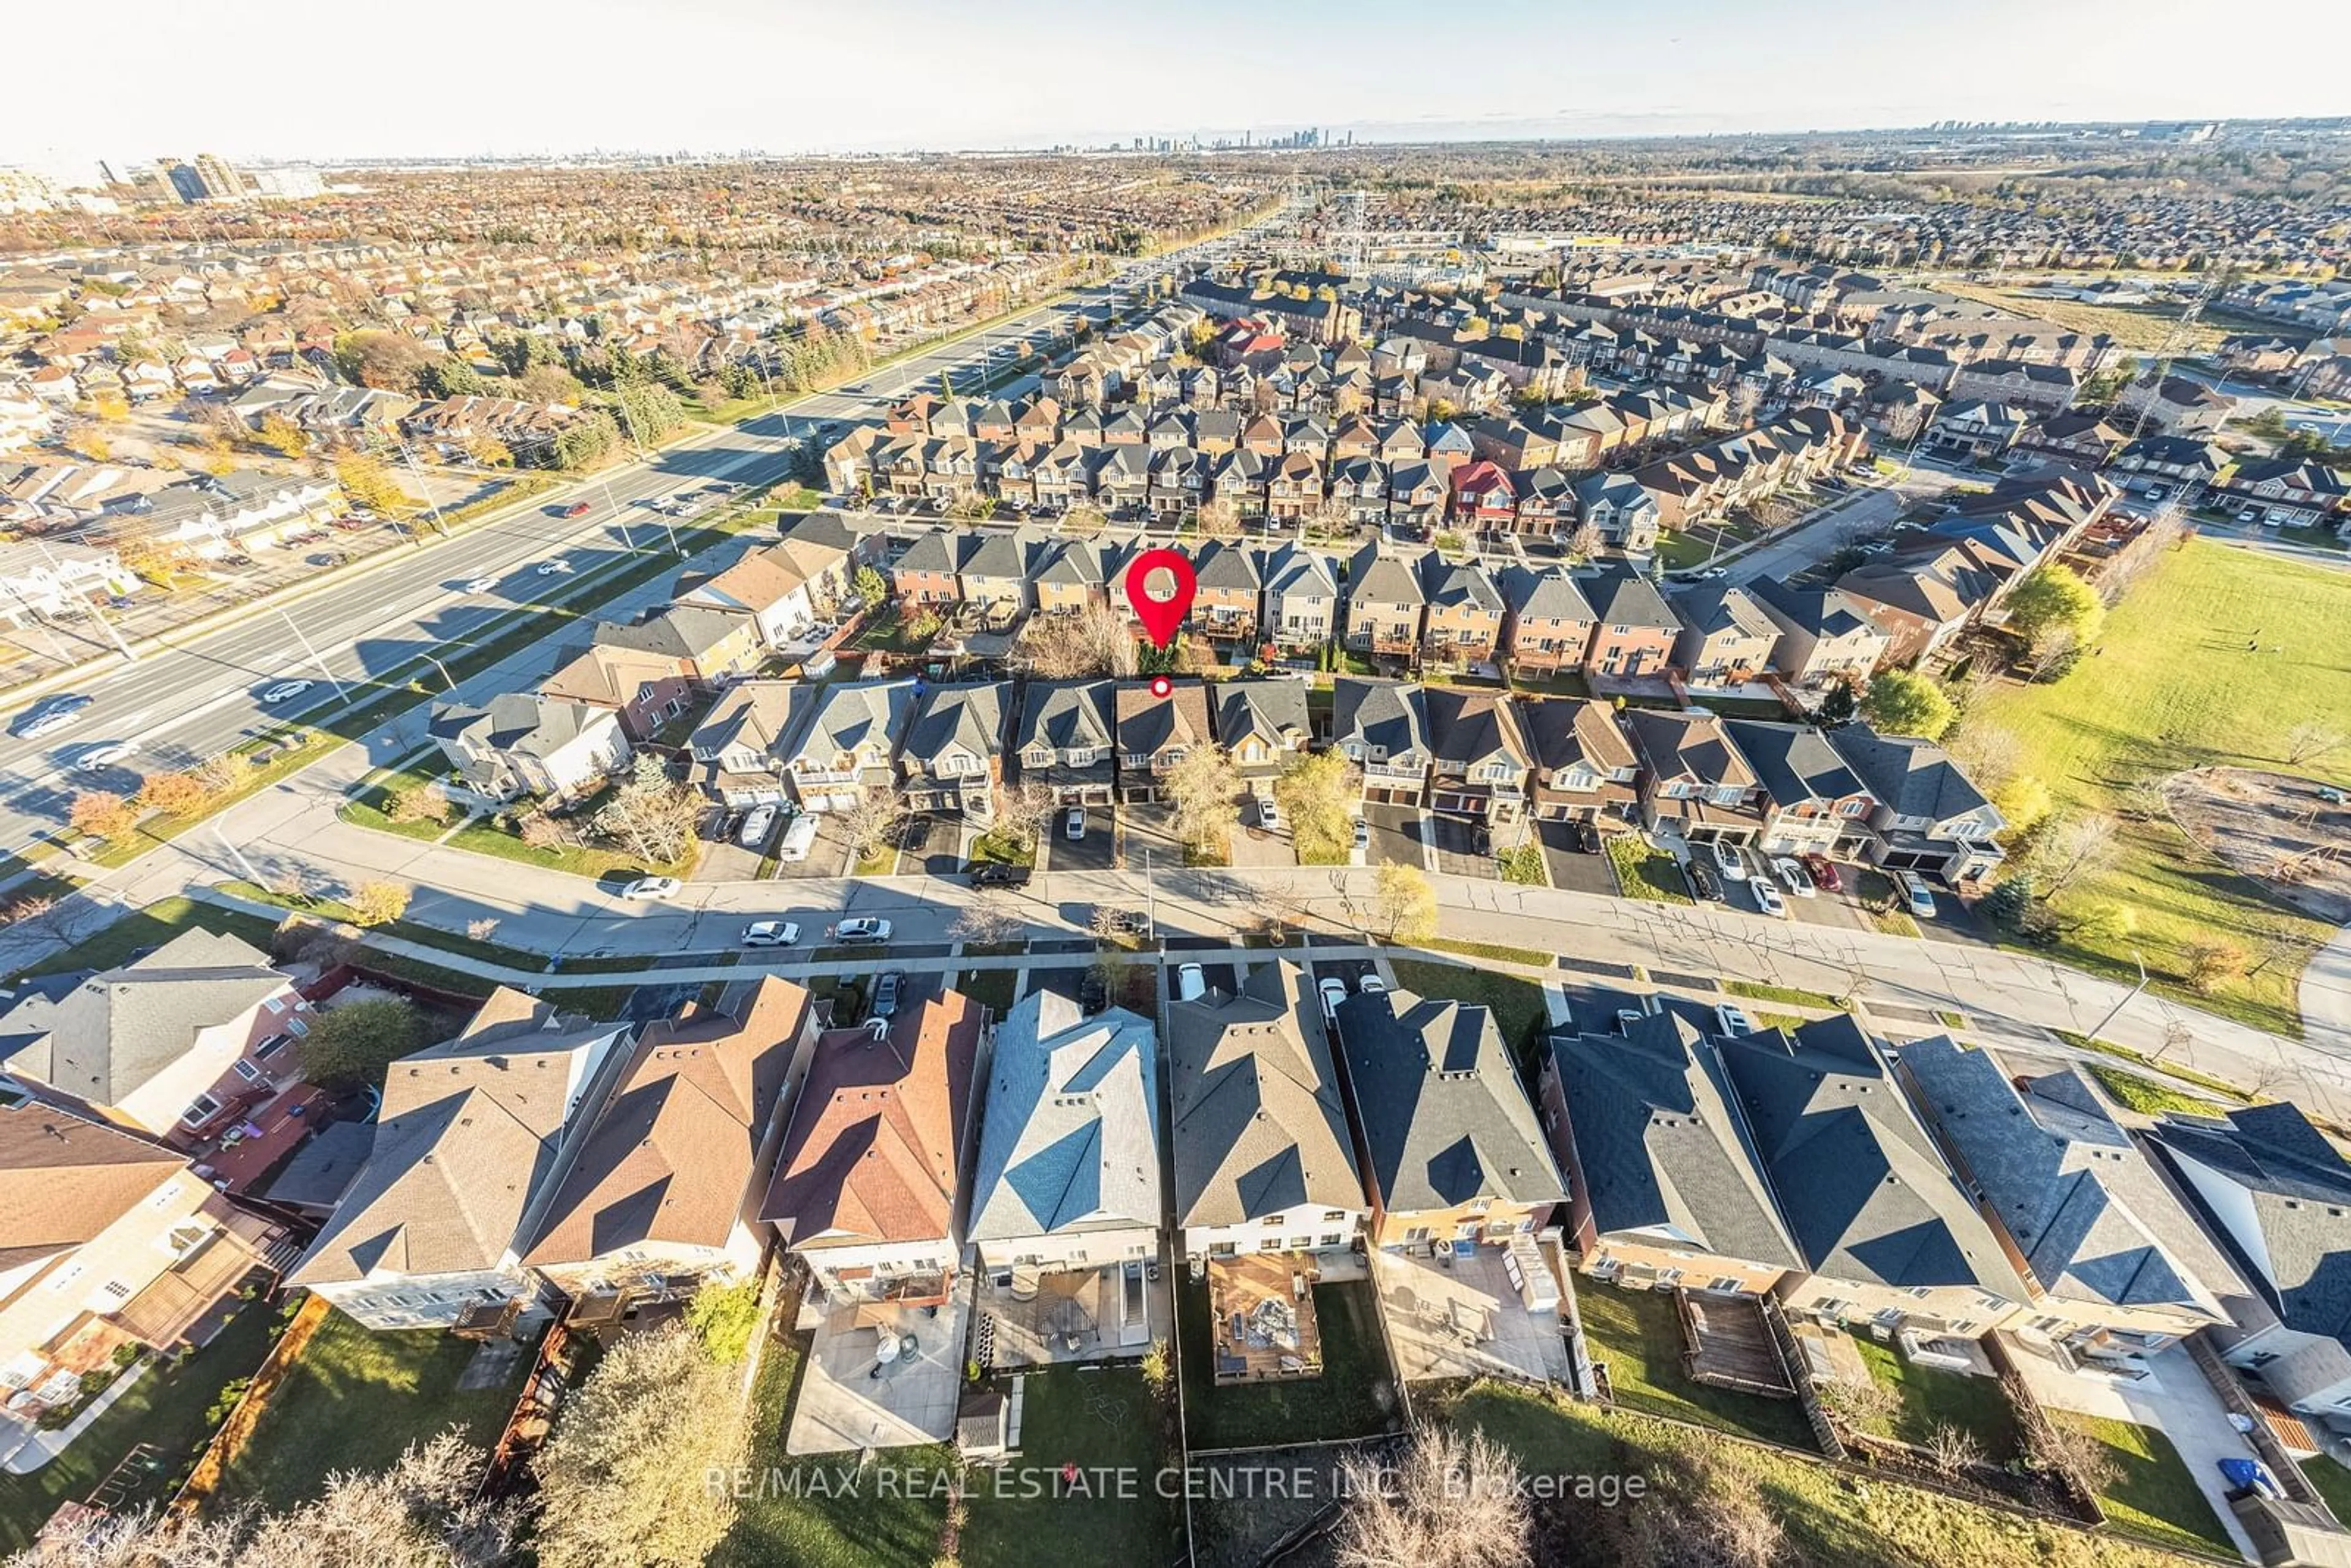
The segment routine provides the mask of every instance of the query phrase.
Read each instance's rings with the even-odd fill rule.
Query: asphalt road
[[[1125,274],[971,334],[924,350],[840,391],[810,395],[787,409],[682,442],[639,464],[540,495],[515,512],[328,586],[282,611],[265,608],[228,627],[172,642],[66,688],[92,699],[71,726],[35,738],[0,734],[0,850],[21,850],[62,824],[73,793],[86,788],[134,789],[141,776],[190,766],[291,719],[329,723],[346,702],[333,685],[417,668],[420,657],[461,649],[505,616],[559,593],[567,578],[537,570],[554,560],[583,572],[632,552],[667,552],[662,519],[640,502],[666,499],[723,480],[747,487],[787,476],[794,446],[821,422],[878,420],[892,402],[947,375],[963,387],[977,387],[983,366],[999,365],[1022,340],[1041,350],[1076,313],[1101,322],[1127,294]],[[72,765],[93,749],[118,742],[136,747],[114,767],[84,772]],[[282,681],[306,678],[314,684],[301,695],[271,706],[261,695]],[[577,500],[590,509],[575,520],[556,515]],[[1133,269],[1138,276],[1180,260],[1171,256]],[[483,593],[467,593],[464,584],[486,577],[495,580]],[[36,705],[29,699],[11,712],[12,722]]]

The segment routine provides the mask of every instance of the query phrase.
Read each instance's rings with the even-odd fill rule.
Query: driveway
[[[926,814],[910,819],[902,831],[902,850],[897,869],[899,874],[957,875],[963,869],[962,852],[963,825],[960,821]]]
[[[1086,809],[1086,829],[1083,838],[1073,841],[1065,837],[1066,809],[1057,809],[1050,822],[1047,838],[1050,844],[1049,869],[1055,872],[1113,870],[1115,821],[1112,806],[1094,806]]]
[[[1422,835],[1426,819],[1415,808],[1365,803],[1363,810],[1370,841],[1364,859],[1367,864],[1399,864],[1423,870],[1426,864]]]
[[[779,861],[776,873],[778,879],[839,878],[848,875],[853,864],[852,848],[837,820],[830,814],[818,814],[818,834],[803,861]]]
[[[1575,848],[1571,826],[1565,822],[1543,821],[1534,824],[1550,881],[1553,887],[1613,897],[1619,892],[1606,854],[1586,854]]]
[[[1499,880],[1499,868],[1491,854],[1479,854],[1475,848],[1476,823],[1468,819],[1442,814],[1428,817],[1428,826],[1436,850],[1437,869],[1441,873],[1472,878]]]

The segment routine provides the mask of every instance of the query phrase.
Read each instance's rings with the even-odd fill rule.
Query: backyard
[[[213,1340],[172,1372],[152,1366],[54,1460],[27,1475],[0,1474],[0,1551],[13,1552],[26,1548],[60,1502],[85,1500],[102,1480],[143,1448],[120,1478],[116,1507],[162,1501],[172,1493],[219,1424],[214,1409],[227,1384],[251,1375],[266,1355],[281,1324],[268,1306],[256,1302],[229,1322]]]
[[[1563,1546],[1558,1560],[1588,1563],[1635,1561],[1649,1542],[1681,1539],[1700,1499],[1759,1498],[1785,1535],[1765,1559],[1779,1568],[2157,1568],[2168,1560],[2124,1540],[2082,1532],[1876,1477],[1863,1483],[1838,1469],[1752,1444],[1730,1443],[1631,1412],[1576,1404],[1552,1391],[1483,1382],[1423,1399],[1423,1412],[1484,1433],[1509,1449],[1527,1475],[1645,1479],[1652,1494],[1612,1507],[1596,1502],[1538,1502],[1534,1509],[1538,1548]]]
[[[1925,1446],[1939,1427],[1947,1427],[1973,1437],[1987,1462],[2003,1466],[2019,1454],[2020,1447],[2013,1414],[1998,1379],[1926,1366],[1902,1357],[1896,1350],[1855,1334],[1851,1341],[1874,1380],[1894,1391],[1900,1403],[1888,1418],[1862,1420],[1861,1429],[1916,1446]]]
[[[1002,1472],[974,1469],[967,1477],[969,1518],[960,1539],[960,1561],[973,1568],[1018,1568],[1039,1562],[1041,1542],[1050,1542],[1053,1560],[1081,1563],[1150,1565],[1178,1560],[1183,1555],[1180,1503],[1162,1497],[1157,1474],[1174,1460],[1163,1449],[1159,1416],[1139,1369],[1064,1365],[1026,1375],[1020,1455]],[[1110,1468],[1133,1474],[1133,1486],[1093,1484],[1091,1490],[1056,1495],[1057,1475],[1065,1464],[1079,1466],[1081,1475]]]
[[[1194,1449],[1259,1447],[1370,1435],[1389,1430],[1397,1421],[1394,1378],[1379,1332],[1375,1292],[1369,1280],[1320,1283],[1313,1287],[1313,1304],[1322,1336],[1323,1369],[1321,1376],[1218,1386],[1213,1383],[1212,1315],[1205,1286],[1185,1280],[1177,1287],[1187,1440]]]
[[[253,1501],[277,1511],[316,1497],[329,1475],[339,1470],[378,1470],[392,1463],[407,1446],[456,1425],[472,1441],[487,1447],[517,1401],[531,1354],[528,1349],[494,1386],[462,1391],[458,1386],[479,1346],[437,1330],[374,1333],[338,1311],[326,1317],[262,1412],[245,1448],[227,1462],[216,1497],[225,1502]]]
[[[2110,866],[2087,872],[2060,896],[2060,914],[2113,900],[2136,916],[2131,932],[2062,931],[2051,956],[2116,977],[2136,978],[2131,950],[2143,952],[2159,987],[2184,995],[2190,945],[2211,939],[2231,944],[2250,961],[2198,1002],[2265,1029],[2299,1038],[2298,976],[2313,947],[2332,934],[2325,925],[2265,897],[2257,881],[2231,873],[2196,850],[2168,820],[2131,821],[2126,810],[2133,785],[2205,763],[2283,768],[2290,729],[2312,720],[2351,730],[2351,666],[2340,657],[2341,628],[2351,620],[2351,575],[2193,541],[2147,575],[2108,618],[2096,653],[2057,685],[2005,685],[1986,697],[1973,720],[2012,734],[2022,745],[2021,771],[2039,777],[2064,813],[2106,812],[2121,817],[2120,852]],[[2351,786],[2351,753],[2338,751],[2294,770]]]
[[[2051,1420],[2086,1430],[2098,1438],[2120,1470],[2120,1479],[2098,1496],[2112,1528],[2165,1546],[2235,1556],[2236,1548],[2170,1440],[2156,1429],[2122,1421],[2053,1410],[2048,1412]]]
[[[1593,1359],[1606,1365],[1614,1401],[1626,1407],[1800,1448],[1813,1447],[1810,1427],[1799,1403],[1713,1387],[1687,1377],[1672,1296],[1654,1291],[1602,1287],[1579,1289],[1575,1298]]]

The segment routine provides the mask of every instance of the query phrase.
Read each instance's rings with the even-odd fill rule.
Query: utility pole
[[[256,886],[264,885],[262,877],[239,847],[227,837],[216,820],[212,825],[214,835],[245,872],[246,879]]]
[[[2102,1037],[2106,1027],[2134,1000],[2144,991],[2149,982],[2149,977],[2141,953],[2135,948],[2132,955],[2138,970],[2139,978],[2135,986],[2121,998],[2089,1033],[2088,1038],[2095,1042]]]
[[[281,606],[279,612],[281,617],[295,633],[311,660],[334,687],[340,700],[349,702],[349,694],[344,685],[329,668],[287,611]]]
[[[406,465],[423,494],[423,498],[432,518],[434,531],[445,535],[446,526],[415,459],[411,444],[403,441],[398,445]],[[422,548],[422,540],[412,528],[410,534],[413,542]]]
[[[87,601],[94,617],[111,640],[127,663],[136,663],[137,655],[124,639],[118,629],[108,618],[102,604],[95,597]],[[35,535],[35,542],[38,545],[45,559],[60,582],[64,581],[64,574],[47,541]]]
[[[1151,940],[1155,943],[1158,942],[1155,920],[1155,884],[1153,875],[1153,852],[1147,845],[1144,849],[1144,873],[1146,901],[1146,928]]]

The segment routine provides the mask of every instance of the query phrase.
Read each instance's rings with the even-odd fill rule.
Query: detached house
[[[486,1333],[511,1332],[550,1311],[539,1281],[525,1270],[521,1258],[570,1172],[593,1109],[602,1104],[629,1053],[632,1025],[561,1018],[550,1003],[500,987],[457,1036],[391,1064],[368,1160],[286,1282],[316,1292],[370,1329],[444,1326]]]
[[[1538,568],[1515,563],[1499,570],[1494,582],[1504,605],[1501,653],[1513,673],[1531,677],[1547,677],[1582,664],[1596,624],[1596,614],[1571,574],[1558,567]]]
[[[1003,778],[1003,757],[1015,705],[1015,688],[1009,681],[967,685],[943,685],[925,688],[917,699],[896,756],[901,789],[907,810],[961,819],[982,826],[995,821]]]
[[[0,1018],[0,1071],[15,1081],[37,1083],[114,1124],[188,1149],[298,1080],[298,1042],[316,1019],[311,1004],[262,953],[233,936],[190,929],[139,958],[94,974],[29,978]]]
[[[1493,660],[1502,628],[1504,601],[1485,570],[1474,560],[1451,562],[1434,549],[1423,555],[1418,565],[1424,601],[1422,640],[1426,656],[1439,663],[1469,665],[1488,664]]]
[[[1770,656],[1771,666],[1791,684],[1820,691],[1841,682],[1865,683],[1886,654],[1892,639],[1839,590],[1832,587],[1798,586],[1765,576],[1747,584],[1748,593],[1778,631]]]
[[[539,683],[540,697],[611,711],[631,743],[649,741],[669,722],[684,715],[694,702],[697,689],[691,662],[668,653],[592,643],[566,651],[554,672]]]
[[[1375,543],[1364,547],[1350,562],[1347,587],[1346,647],[1356,652],[1409,658],[1420,650],[1426,594],[1414,561],[1383,553]]]
[[[1370,1201],[1367,1240],[1381,1249],[1473,1249],[1481,1243],[1501,1244],[1542,1227],[1566,1195],[1489,1009],[1398,990],[1352,994],[1336,1008],[1355,1153]]]
[[[1830,742],[1877,804],[1869,815],[1868,859],[1883,869],[1924,872],[1955,884],[1988,876],[2006,857],[1995,836],[2007,823],[1942,747],[1918,737],[1880,737],[1865,724],[1855,722],[1828,732]]]
[[[1673,662],[1694,685],[1737,687],[1769,673],[1781,630],[1747,590],[1725,580],[1690,584],[1671,591],[1667,598],[1683,623],[1672,653]]]
[[[1583,665],[1587,675],[1634,676],[1660,674],[1672,659],[1674,647],[1682,632],[1681,622],[1648,579],[1630,570],[1614,570],[1578,576],[1577,581],[1594,614],[1594,630]]]
[[[1119,1007],[1087,1018],[1074,1001],[1050,989],[1023,997],[997,1028],[972,1193],[969,1241],[993,1288],[1017,1293],[1036,1289],[1040,1271],[1082,1273],[1141,1263],[1157,1252],[1164,1212],[1155,1089],[1155,1040],[1151,1021]],[[1149,1343],[1150,1325],[1128,1321],[1101,1325],[1111,1344]]]
[[[750,615],[681,602],[653,612],[630,624],[601,622],[591,632],[591,642],[673,657],[688,667],[696,684],[708,688],[757,667],[764,654],[758,627]]]
[[[1771,855],[1815,853],[1844,859],[1859,859],[1872,840],[1868,823],[1880,804],[1822,730],[1807,726],[1739,719],[1723,720],[1723,727],[1761,783],[1765,824],[1756,848]]]
[[[1200,549],[1194,562],[1196,591],[1189,619],[1213,642],[1253,643],[1259,638],[1259,603],[1262,581],[1257,552],[1233,541],[1211,541]]]
[[[801,809],[815,812],[846,810],[857,807],[866,791],[896,788],[895,759],[914,709],[916,682],[904,679],[848,682],[805,690],[791,704],[802,716],[778,751],[782,774]]]
[[[682,582],[675,602],[749,617],[763,647],[776,647],[801,639],[819,618],[815,595],[788,541],[778,541],[747,554],[723,570],[687,585]]]
[[[816,1011],[807,989],[789,980],[768,975],[758,980],[737,1015],[705,1010],[690,1001],[679,1018],[648,1025],[628,1057],[615,1087],[590,1121],[578,1155],[547,1207],[523,1262],[572,1299],[571,1322],[617,1322],[638,1304],[691,1295],[703,1283],[727,1283],[755,1275],[765,1248],[755,1217],[780,1145],[789,1085],[805,1071],[817,1039]]]
[[[771,1184],[758,1214],[808,1269],[814,1294],[828,1307],[885,1300],[914,1306],[944,1302],[954,1290],[965,1228],[963,1174],[978,1130],[977,1075],[987,1009],[957,991],[949,990],[889,1019],[820,1034]]]

